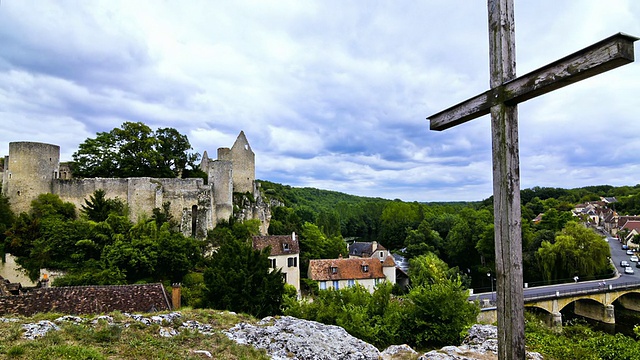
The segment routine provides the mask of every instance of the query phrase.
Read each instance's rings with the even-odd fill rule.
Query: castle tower
[[[245,193],[246,192],[253,194],[255,177],[255,155],[251,148],[243,131],[241,131],[231,149],[227,148],[218,148],[218,159],[223,160],[230,160],[233,164],[233,170],[232,174],[233,180],[233,192]]]
[[[208,184],[212,186],[214,195],[215,209],[214,222],[221,220],[228,220],[233,214],[233,192],[239,192],[243,193],[248,192],[253,194],[254,190],[255,174],[255,155],[251,149],[243,131],[241,131],[236,140],[232,148],[221,147],[217,149],[217,160],[211,160],[205,151],[200,167],[208,174]]]
[[[3,173],[3,185],[2,190],[4,195],[8,197],[11,204],[12,209],[16,214],[28,211],[32,200],[36,199],[40,194],[51,193],[53,180],[59,178],[60,151],[60,147],[56,145],[33,142],[11,142],[9,145],[9,155],[5,160],[5,170]]]
[[[214,224],[221,220],[228,220],[233,214],[233,197],[232,162],[227,160],[215,160],[213,161],[209,161],[209,167],[207,171],[208,175],[208,182],[212,187],[215,206]]]

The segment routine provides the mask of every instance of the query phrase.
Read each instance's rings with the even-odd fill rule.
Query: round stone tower
[[[32,200],[36,199],[40,194],[52,192],[52,186],[53,180],[59,177],[60,147],[56,145],[33,142],[11,142],[9,145],[9,154],[5,166],[5,170],[3,178],[3,194],[8,197],[13,211],[17,214],[28,211]]]

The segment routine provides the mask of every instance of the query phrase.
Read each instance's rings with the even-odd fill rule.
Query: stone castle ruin
[[[2,170],[2,193],[9,198],[12,210],[17,214],[28,211],[33,200],[43,193],[57,194],[63,201],[73,203],[78,210],[96,190],[103,189],[107,198],[121,198],[128,206],[131,221],[135,221],[144,216],[150,217],[154,208],[162,208],[164,203],[170,202],[169,213],[179,224],[182,234],[199,238],[205,238],[208,230],[213,229],[220,220],[227,220],[234,215],[234,193],[244,194],[251,201],[242,201],[243,206],[237,206],[235,214],[240,220],[257,219],[261,221],[261,232],[266,235],[270,218],[270,206],[262,201],[258,185],[255,180],[255,156],[244,134],[241,130],[232,148],[218,148],[217,159],[210,159],[205,150],[200,167],[208,176],[207,182],[200,178],[181,179],[177,178],[74,178],[69,163],[60,163],[60,147],[57,145],[33,142],[10,142],[9,147],[9,155],[4,158],[4,166]]]

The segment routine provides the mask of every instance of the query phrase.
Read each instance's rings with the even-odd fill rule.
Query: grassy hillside
[[[40,314],[30,318],[6,316],[0,319],[0,359],[161,359],[202,359],[207,357],[193,351],[204,350],[210,352],[217,359],[268,359],[266,353],[247,346],[239,345],[227,338],[221,331],[227,329],[240,322],[256,322],[252,317],[214,310],[201,310],[181,309],[181,318],[148,325],[118,312],[109,314],[114,321],[98,320],[94,325],[95,316],[82,317],[82,322],[66,321],[54,321],[63,315],[54,313]],[[27,323],[36,323],[43,320],[54,322],[60,329],[49,331],[44,336],[31,340],[24,338],[25,331],[22,324]],[[205,325],[210,325],[212,333],[209,335],[186,329],[180,325],[189,320],[193,320]],[[178,334],[172,337],[164,337],[160,335],[161,329],[165,331],[176,330]],[[2,320],[10,318],[19,320],[6,322]],[[144,314],[147,319],[156,314]]]

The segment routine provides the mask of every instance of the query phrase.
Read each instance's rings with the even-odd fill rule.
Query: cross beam
[[[498,86],[429,117],[431,130],[441,131],[490,113],[490,108],[500,103],[514,105],[582,80],[591,77],[634,61],[634,42],[639,38],[622,33],[618,33],[583,49],[531,72]]]

